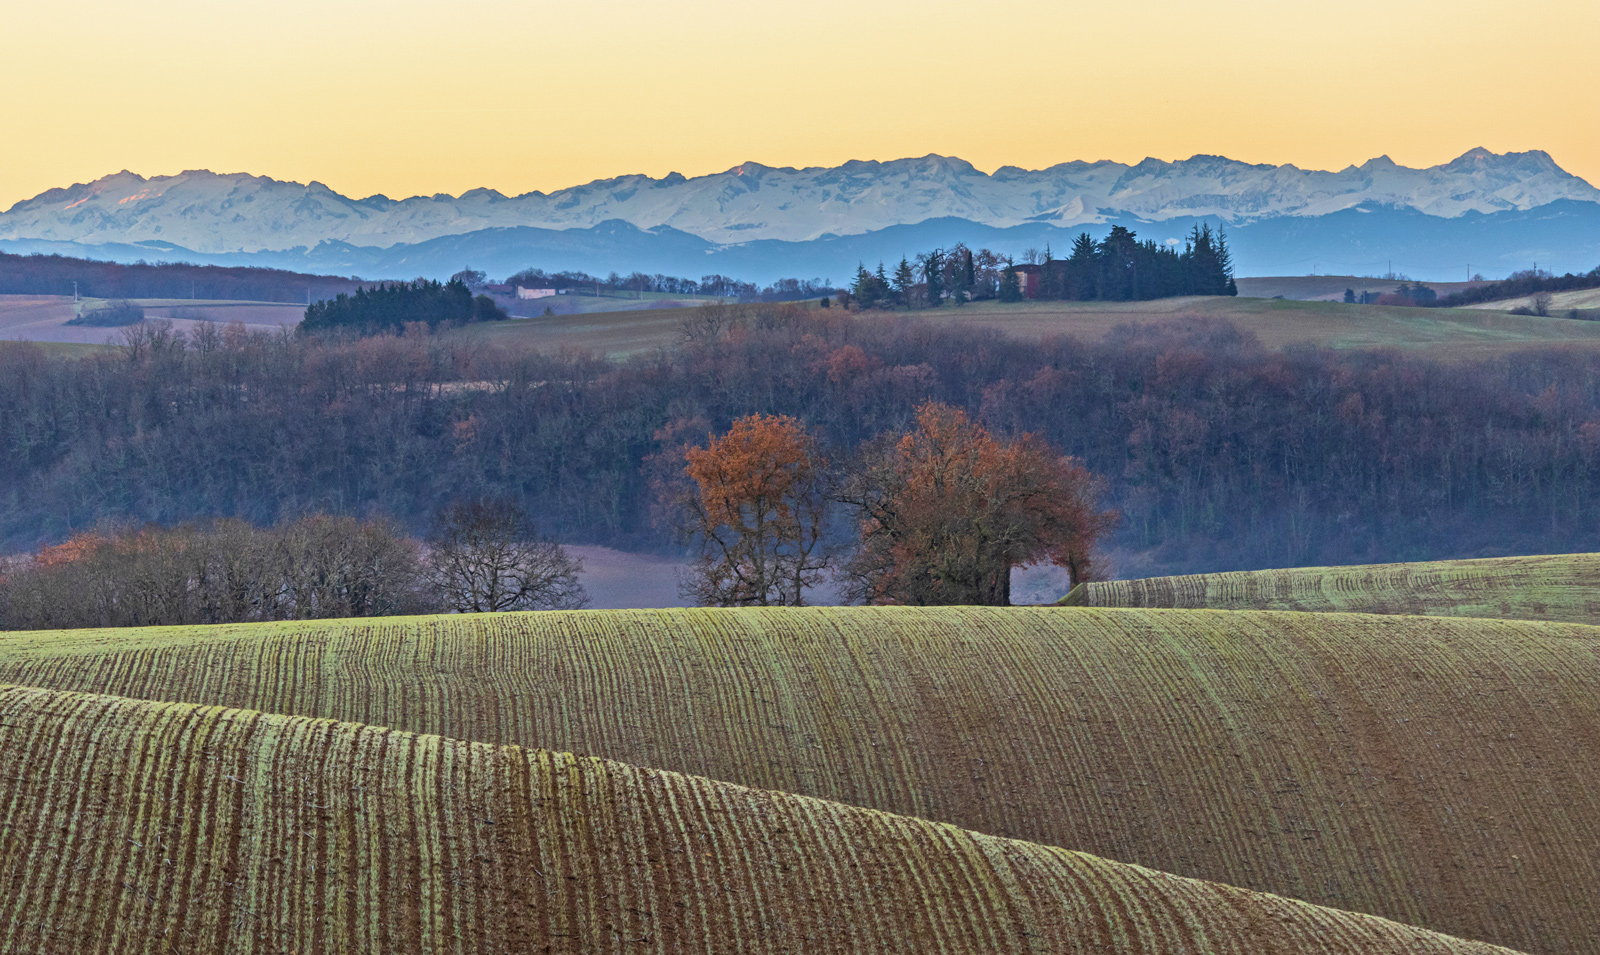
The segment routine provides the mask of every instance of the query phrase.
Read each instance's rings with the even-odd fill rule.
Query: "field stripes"
[[[1074,608],[813,608],[794,610],[609,611],[277,624],[240,628],[0,635],[0,682],[335,719],[460,739],[573,752],[896,813],[1385,918],[1538,953],[1600,953],[1600,645],[1600,628],[1547,622],[1342,614]]]
[[[936,823],[580,756],[459,741],[333,721],[27,688],[0,687],[0,886],[0,953],[315,953],[342,952],[794,953],[1489,953],[1502,950],[1376,919],[1175,876],[1077,853],[985,836]]]
[[[1546,620],[1600,625],[1600,554],[1563,554],[1556,555],[1390,564],[1243,571],[1080,584],[1060,602],[1067,606],[1349,612]]]

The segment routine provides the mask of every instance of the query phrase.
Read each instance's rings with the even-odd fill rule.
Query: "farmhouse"
[[[536,299],[553,296],[558,293],[554,287],[546,287],[530,288],[518,285],[516,289],[516,297],[520,300],[527,300]]]
[[[1041,286],[1044,266],[1036,264],[1017,264],[1012,267],[1018,276],[1019,286],[1023,299],[1035,299]]]

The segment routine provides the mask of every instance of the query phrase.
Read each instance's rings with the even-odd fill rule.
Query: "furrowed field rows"
[[[1600,625],[1600,554],[1557,555],[1391,564],[1246,571],[1080,584],[1059,603],[1066,606],[1282,610],[1375,613],[1547,620]]]
[[[414,735],[348,723],[4,686],[0,705],[0,952],[33,955],[115,953],[542,952],[865,953],[1490,953],[1503,950],[1389,922],[918,820],[584,757]]]
[[[1600,629],[1569,624],[1370,615],[1065,608],[831,608],[591,612],[353,621],[170,630],[17,633],[0,638],[0,682],[335,718],[451,737],[577,752],[899,813],[1360,912],[1538,953],[1600,953]]]

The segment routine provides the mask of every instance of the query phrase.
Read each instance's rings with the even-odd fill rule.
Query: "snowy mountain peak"
[[[0,239],[77,242],[87,244],[159,242],[212,254],[314,247],[325,241],[382,248],[499,227],[588,228],[613,219],[645,230],[666,226],[721,244],[771,238],[802,241],[825,235],[854,235],[948,216],[1000,228],[1035,222],[1064,226],[1102,222],[1111,217],[1155,220],[1211,216],[1238,223],[1288,216],[1318,216],[1373,203],[1408,207],[1439,217],[1535,208],[1561,199],[1600,203],[1600,190],[1562,169],[1543,151],[1498,154],[1478,147],[1447,163],[1425,169],[1404,168],[1385,155],[1336,172],[1247,163],[1206,153],[1171,162],[1151,157],[1132,165],[1109,161],[1070,161],[1035,171],[1007,165],[988,175],[960,158],[933,154],[889,161],[854,160],[835,167],[775,167],[751,160],[714,174],[699,177],[627,175],[560,190],[509,197],[491,188],[395,200],[379,194],[355,200],[314,181],[305,185],[241,173],[221,174],[200,170],[147,178],[126,170],[89,183],[49,190],[0,214]]]

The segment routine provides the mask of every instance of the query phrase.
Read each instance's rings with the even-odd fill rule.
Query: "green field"
[[[580,953],[1128,953],[1490,953],[1496,949],[1386,922],[931,823],[580,756],[457,741],[337,722],[12,687],[0,690],[0,922],[0,952],[32,955],[141,952]]]
[[[1600,554],[1563,554],[1543,556],[1232,572],[1081,584],[1059,603],[1064,606],[1183,608],[1369,613],[1546,620],[1600,625]]]
[[[1226,320],[1257,336],[1270,349],[1305,343],[1340,349],[1395,348],[1431,357],[1458,360],[1486,358],[1529,347],[1560,345],[1600,349],[1600,323],[1575,321],[1557,317],[1518,316],[1479,309],[1427,309],[1259,298],[1184,297],[1147,302],[1083,303],[1044,302],[982,303],[913,312],[889,313],[939,324],[966,324],[1032,340],[1057,335],[1099,340],[1120,325],[1193,320]],[[673,344],[685,314],[680,309],[649,309],[513,321],[468,327],[452,334],[493,341],[527,343],[543,348],[588,350],[619,357]]]
[[[459,739],[569,751],[911,816],[1284,896],[1540,953],[1600,953],[1600,884],[1594,879],[1600,815],[1600,629],[1560,623],[1366,615],[1156,610],[842,608],[791,610],[577,612],[148,630],[9,633],[0,642],[0,682],[342,720]]]
[[[1528,347],[1558,345],[1600,349],[1600,324],[1555,317],[1519,316],[1487,309],[1420,309],[1264,298],[1184,297],[1147,302],[1111,303],[1028,302],[1009,304],[991,302],[898,314],[936,323],[964,323],[1031,340],[1056,334],[1098,340],[1120,325],[1204,319],[1229,320],[1273,349],[1305,342],[1338,349],[1395,348],[1448,359],[1484,358]],[[676,343],[685,309],[655,307],[655,302],[686,298],[651,294],[642,300],[558,296],[562,310],[577,308],[580,312],[483,324],[446,333],[467,339],[532,346],[551,351],[566,349],[623,357]],[[70,297],[0,296],[0,338],[95,343],[115,338],[117,330],[63,326],[74,312]],[[303,307],[263,303],[150,300],[144,303],[152,317],[168,317],[185,329],[196,320],[241,321],[250,329],[272,331],[299,321]]]

